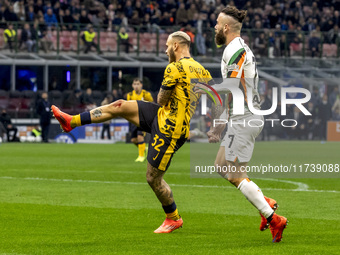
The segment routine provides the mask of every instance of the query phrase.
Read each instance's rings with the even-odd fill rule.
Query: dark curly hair
[[[234,18],[237,21],[241,23],[242,23],[247,13],[247,11],[243,10],[239,10],[235,7],[231,6],[229,6],[225,8],[220,12],[223,13]]]

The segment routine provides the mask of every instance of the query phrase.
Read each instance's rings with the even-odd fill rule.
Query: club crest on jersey
[[[231,65],[229,65],[226,67],[227,71],[227,72],[234,71],[238,72],[239,70],[239,66],[235,63]]]

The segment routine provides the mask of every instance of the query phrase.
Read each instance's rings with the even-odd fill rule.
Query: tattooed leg
[[[91,118],[91,122],[94,123],[101,123],[114,118],[121,117],[132,123],[137,126],[139,126],[139,120],[138,105],[136,101],[134,101],[118,100],[110,104],[99,107],[96,108],[90,111]]]
[[[174,201],[173,196],[171,189],[168,184],[164,181],[163,177],[166,171],[162,171],[152,166],[148,163],[146,176],[147,180],[148,183],[153,190],[159,200],[163,206],[171,205]]]

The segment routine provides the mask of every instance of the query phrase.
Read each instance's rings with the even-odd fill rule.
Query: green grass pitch
[[[153,231],[164,221],[164,214],[160,205],[145,179],[146,163],[134,163],[138,150],[131,144],[96,145],[78,144],[71,145],[59,144],[0,144],[0,254],[59,254],[215,254],[339,254],[340,212],[340,192],[339,179],[286,179],[289,181],[257,179],[255,181],[262,189],[265,195],[275,198],[279,204],[278,213],[287,217],[289,222],[281,243],[272,244],[270,230],[259,232],[260,216],[238,190],[222,179],[207,179],[191,178],[189,170],[190,145],[186,144],[175,156],[165,179],[173,189],[174,197],[184,222],[183,228],[168,234],[154,234]],[[258,164],[264,160],[271,162],[297,162],[340,163],[340,143],[300,142],[258,142],[251,163]],[[298,182],[308,185],[308,190],[297,191]]]

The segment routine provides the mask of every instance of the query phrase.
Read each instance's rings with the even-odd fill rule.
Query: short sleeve
[[[166,68],[164,72],[164,75],[162,83],[161,88],[165,90],[170,90],[174,89],[176,84],[179,82],[180,76],[179,72],[176,66],[172,64],[169,64]]]
[[[150,92],[146,92],[144,100],[146,101],[153,102],[153,98]]]

